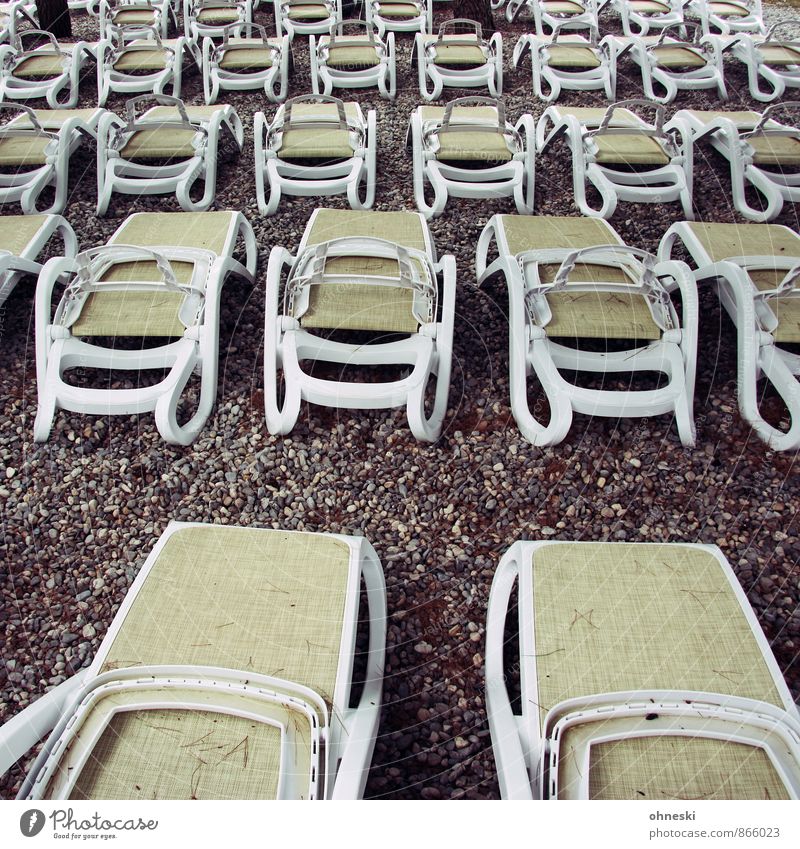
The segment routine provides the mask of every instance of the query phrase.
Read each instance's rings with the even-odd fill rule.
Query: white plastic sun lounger
[[[537,153],[541,155],[563,134],[571,150],[575,201],[582,214],[607,218],[612,216],[620,200],[644,203],[661,203],[680,200],[686,219],[692,219],[692,159],[691,134],[686,134],[682,126],[664,127],[664,107],[648,100],[628,100],[613,104],[606,109],[549,106],[538,121],[536,131]],[[587,181],[602,195],[600,209],[593,209],[587,198]],[[653,110],[656,116],[651,124],[628,107]]]
[[[53,236],[58,236],[63,242],[65,256],[72,257],[77,253],[78,243],[74,231],[67,221],[59,215],[2,215],[0,219],[0,307],[4,303],[19,279],[27,275],[37,276],[42,267],[38,260],[39,255]]]
[[[513,125],[506,121],[503,101],[482,97],[467,97],[450,101],[445,107],[419,106],[412,115],[406,142],[412,146],[414,175],[414,195],[417,207],[429,219],[441,216],[449,197],[480,198],[513,197],[518,212],[531,214],[533,210],[535,177],[534,167],[535,129],[532,116],[525,114]],[[427,185],[434,191],[430,203],[426,198]]]
[[[691,0],[684,7],[699,18],[705,32],[709,33],[717,31],[723,35],[742,32],[765,34],[766,30],[764,20],[761,0]]]
[[[312,86],[314,92],[330,95],[334,87],[346,89],[376,87],[383,98],[393,100],[396,94],[396,62],[394,34],[390,32],[384,37],[379,36],[365,20],[344,20],[333,24],[328,35],[320,35],[318,41],[313,34],[309,38]]]
[[[502,797],[508,799],[639,799],[659,803],[672,799],[796,799],[800,793],[800,718],[768,643],[728,562],[716,546],[677,544],[515,542],[501,560],[492,584],[487,620],[487,708]],[[504,656],[504,628],[513,590],[517,590],[519,672],[521,713],[513,710],[505,675],[511,674]]]
[[[183,37],[162,40],[157,30],[151,29],[146,38],[127,40],[120,36],[116,41],[104,40],[97,47],[97,69],[99,104],[104,107],[111,92],[126,94],[145,92],[160,95],[167,94],[180,99],[185,60],[192,69],[199,70],[201,59],[198,47]]]
[[[253,283],[257,252],[252,228],[240,212],[210,212],[206,213],[140,213],[132,215],[118,228],[106,246],[84,251],[74,259],[59,258],[48,261],[39,278],[36,295],[36,350],[38,409],[34,425],[34,440],[47,441],[57,409],[99,415],[153,413],[159,433],[170,443],[188,445],[198,436],[216,399],[220,300],[222,287],[229,274],[236,274]],[[157,368],[169,372],[158,383],[132,388],[98,388],[70,383],[63,374],[76,366],[98,370],[120,369],[131,372]],[[185,388],[194,370],[201,374],[200,395],[195,413],[184,423],[179,425],[176,412]],[[127,351],[112,344],[118,336],[146,340],[151,345]],[[54,286],[66,278],[67,286],[54,313],[52,307]],[[240,239],[246,251],[246,266],[232,257]],[[113,339],[110,347],[102,343],[107,336]],[[164,340],[161,344],[151,343],[155,337]]]
[[[127,595],[90,666],[39,699],[0,728],[0,772],[4,772],[41,738],[48,737],[19,793],[19,798],[82,799],[356,799],[362,796],[378,729],[381,702],[386,630],[385,584],[380,562],[370,543],[361,537],[171,522],[156,544]],[[368,615],[369,641],[363,685],[356,707],[352,705],[358,614]],[[366,588],[367,609],[361,613],[360,595],[362,580]]]
[[[748,74],[748,84],[751,97],[762,102],[771,102],[782,96],[787,88],[800,88],[800,39],[789,34],[792,30],[796,31],[800,23],[796,20],[784,20],[773,25],[765,36],[746,34],[740,34],[730,46],[733,55],[746,66]]]
[[[637,37],[632,40],[631,57],[640,68],[644,90],[646,97],[664,104],[671,103],[680,91],[692,91],[706,89],[716,90],[717,97],[724,101],[728,97],[725,84],[721,43],[718,37],[704,34],[698,25],[686,23],[672,27],[665,27],[659,36]],[[654,83],[660,84],[664,90],[663,94],[657,92]],[[685,36],[681,34],[681,30],[687,31]]]
[[[555,102],[563,91],[603,91],[609,100],[613,100],[616,93],[617,67],[616,63],[617,51],[607,36],[598,44],[596,32],[591,31],[588,38],[580,34],[563,34],[558,27],[552,35],[542,36],[528,34],[521,36],[514,48],[513,64],[516,69],[521,63],[528,50],[530,54],[533,90],[536,96],[548,102]]]
[[[332,26],[342,19],[341,0],[274,0],[274,14],[278,32],[288,34],[290,40],[294,39],[295,34],[304,35],[329,33]]]
[[[61,213],[67,202],[69,159],[85,137],[96,139],[98,123],[104,110],[99,108],[72,110],[62,109],[53,110],[33,109],[14,103],[0,102],[0,111],[18,113],[11,121],[0,126],[0,166],[8,170],[0,175],[0,202],[6,203],[20,201],[23,213]],[[53,201],[47,209],[37,209],[40,194],[51,185],[55,190]]]
[[[269,102],[278,103],[285,99],[288,87],[289,65],[291,56],[289,36],[269,37],[262,26],[251,23],[243,25],[234,25],[226,28],[219,43],[210,38],[204,38],[202,60],[204,92],[206,103],[212,104],[216,102],[220,91],[249,91],[263,89]]]
[[[295,196],[327,196],[345,193],[352,209],[369,209],[374,202],[376,179],[376,112],[370,109],[365,120],[359,104],[323,95],[306,95],[290,99],[278,109],[274,119],[269,123],[263,111],[255,114],[255,146],[256,194],[260,212],[265,215],[275,214],[283,194]]]
[[[296,423],[302,400],[335,408],[380,409],[405,406],[411,431],[418,440],[433,441],[439,438],[447,405],[451,367],[456,275],[455,260],[450,254],[438,260],[428,225],[418,212],[357,212],[317,209],[309,220],[296,255],[281,247],[272,248],[267,276],[265,340],[265,399],[267,427],[272,434],[288,433]],[[410,373],[402,378],[380,382],[320,378],[303,371],[302,363],[316,361],[362,366],[391,365],[410,368]],[[379,334],[378,342],[347,344],[314,332],[358,330]],[[431,380],[435,386],[432,412],[426,414],[426,391]],[[279,396],[278,368],[283,370],[283,400]],[[281,285],[285,270],[288,274],[281,298]],[[383,341],[387,335],[401,337],[394,341]],[[438,277],[443,287],[440,298]]]
[[[669,258],[679,240],[689,252],[696,266],[695,275],[698,283],[714,281],[721,302],[737,328],[738,346],[738,400],[742,416],[774,450],[792,450],[800,447],[800,356],[785,346],[800,343],[800,236],[787,227],[767,224],[718,224],[697,222],[675,224],[664,234],[659,251],[660,257]],[[787,432],[766,421],[760,409],[757,382],[762,375],[771,383],[787,407],[790,415],[790,427]]]
[[[500,271],[507,281],[509,300],[509,357],[512,411],[523,436],[535,445],[553,445],[563,440],[571,426],[574,412],[613,417],[673,414],[683,445],[694,445],[693,396],[696,365],[698,306],[695,284],[689,268],[682,262],[658,263],[652,255],[627,246],[607,222],[593,218],[493,216],[486,225],[477,244],[476,267],[479,285],[491,275]],[[561,370],[606,373],[660,372],[667,381],[658,389],[594,389],[576,385],[565,377]],[[527,376],[533,372],[540,381],[550,407],[550,422],[543,422],[528,403]],[[595,352],[563,342],[590,339],[626,341],[628,347]],[[671,290],[679,289],[683,308],[680,318],[668,295]],[[489,251],[494,241],[498,258],[489,264]]]
[[[562,30],[587,29],[598,31],[598,10],[596,0],[509,0],[505,10],[506,19],[510,22],[515,20],[523,9],[527,9],[534,22],[536,34],[543,35],[558,28]]]
[[[220,38],[233,27],[232,35],[242,35],[241,28],[253,21],[252,0],[183,0],[184,28],[186,38],[198,43],[204,38]]]
[[[245,134],[240,119],[232,106],[224,104],[200,106],[186,105],[179,99],[162,95],[141,95],[126,101],[126,119],[108,111],[101,119],[98,130],[98,192],[97,215],[105,215],[114,192],[137,195],[175,193],[181,208],[186,211],[203,211],[213,203],[216,191],[217,155],[221,128],[227,128],[240,152]],[[204,191],[200,200],[193,200],[189,194],[195,182],[203,179]],[[139,115],[139,106],[153,102],[159,103]]]
[[[115,41],[121,38],[128,40],[146,38],[152,29],[156,29],[165,40],[167,38],[170,19],[175,23],[175,15],[171,3],[166,0],[155,2],[148,0],[101,0],[99,8],[100,34],[101,40],[109,39]]]
[[[620,16],[623,32],[627,37],[648,35],[651,29],[661,29],[684,23],[684,0],[610,0],[610,4]],[[608,5],[608,0],[602,6]]]
[[[417,58],[418,76],[420,92],[424,100],[431,101],[439,98],[444,87],[455,88],[487,88],[491,96],[496,98],[502,94],[503,78],[503,64],[502,35],[497,31],[489,38],[484,38],[481,25],[473,21],[462,19],[452,19],[442,23],[437,34],[418,33],[415,38],[414,49]]]
[[[36,29],[20,32],[11,44],[0,46],[0,100],[25,100],[35,98],[46,98],[50,108],[74,108],[78,102],[80,73],[88,58],[94,56],[93,48],[87,42],[59,43],[51,33]]]
[[[433,9],[433,0],[364,0],[366,20],[375,27],[379,35],[383,38],[387,31],[428,33],[432,32]]]
[[[730,164],[731,184],[734,206],[740,214],[751,221],[760,222],[769,221],[779,215],[786,201],[800,202],[800,130],[793,121],[779,120],[780,115],[800,112],[800,102],[787,102],[770,106],[761,113],[750,111],[729,112],[682,110],[677,112],[667,126],[691,135],[695,145],[705,138]],[[760,192],[765,202],[764,206],[753,206],[747,196],[746,189],[748,183]]]

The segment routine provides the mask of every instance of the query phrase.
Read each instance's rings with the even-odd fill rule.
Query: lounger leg
[[[503,558],[492,581],[487,613],[486,650],[486,703],[493,747],[498,764],[498,776],[502,799],[532,799],[531,781],[519,733],[518,718],[513,714],[506,684],[506,673],[504,661],[505,627],[512,592],[519,579],[520,565],[511,550]]]
[[[800,447],[800,385],[796,376],[788,366],[774,344],[762,346],[759,352],[759,365],[764,375],[773,385],[788,408],[790,417],[790,428],[787,433],[770,426],[761,416],[758,422],[752,423],[758,434],[772,449],[780,451],[792,450]]]

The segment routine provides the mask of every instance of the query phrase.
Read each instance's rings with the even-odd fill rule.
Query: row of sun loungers
[[[379,725],[388,612],[382,567],[374,549],[365,538],[172,522],[157,541],[89,667],[47,693],[0,728],[0,772],[4,772],[41,739],[46,739],[19,792],[20,799],[353,799],[362,797]],[[796,799],[800,793],[800,717],[767,642],[729,564],[715,545],[515,542],[502,558],[493,581],[487,612],[486,678],[487,710],[502,797],[514,799]],[[518,673],[512,669],[505,630],[514,590],[516,594]],[[365,671],[354,668],[358,621],[368,622]],[[521,693],[516,710],[508,687],[519,680]]]
[[[269,36],[263,26],[253,23],[227,25],[214,35],[190,30],[183,36],[169,39],[154,26],[107,28],[98,42],[59,43],[51,34],[35,29],[19,33],[11,43],[0,46],[0,98],[24,99],[46,97],[51,108],[76,106],[79,81],[88,59],[95,59],[99,105],[103,106],[111,92],[169,93],[180,98],[183,73],[192,68],[202,72],[206,102],[214,103],[220,90],[263,90],[274,103],[286,98],[291,52],[289,36]],[[556,101],[563,90],[604,91],[610,101],[616,96],[618,60],[628,54],[640,68],[645,95],[664,103],[672,103],[680,90],[714,89],[721,99],[726,99],[723,54],[727,50],[747,67],[751,96],[765,103],[800,85],[800,42],[788,35],[788,22],[780,22],[765,35],[708,36],[695,24],[663,29],[659,35],[630,37],[585,35],[557,30],[551,35],[523,35],[514,47],[513,64],[517,68],[529,54],[534,94],[547,101]],[[503,83],[502,44],[500,33],[484,39],[480,25],[464,19],[444,21],[437,35],[417,33],[413,53],[416,57],[420,93],[426,101],[438,99],[445,87],[486,89],[494,97],[501,95]],[[312,91],[330,94],[334,88],[377,87],[383,97],[392,99],[397,91],[394,34],[379,35],[367,21],[341,21],[320,37],[309,36]]]
[[[695,444],[693,404],[699,310],[696,283],[712,281],[738,332],[738,395],[742,415],[774,450],[788,450],[800,446],[799,357],[785,346],[800,342],[800,237],[786,226],[680,223],[666,231],[657,257],[625,244],[610,225],[598,219],[498,215],[491,218],[478,241],[476,259],[478,286],[498,272],[506,278],[509,302],[509,363],[512,412],[522,433],[534,445],[558,444],[570,430],[574,413],[615,417],[673,414],[682,443]],[[78,253],[72,228],[58,216],[3,218],[2,290],[5,295],[20,275],[37,272],[37,254],[53,234],[62,234],[65,256],[49,260],[39,274],[35,310],[38,405],[33,438],[46,441],[58,409],[94,414],[154,413],[159,432],[169,442],[186,445],[195,439],[212,409],[216,397],[220,297],[225,278],[233,273],[252,283],[256,273],[256,243],[252,228],[241,213],[139,213],[129,217],[106,244]],[[345,408],[405,407],[411,432],[420,440],[435,441],[440,436],[448,400],[456,301],[456,268],[453,256],[439,257],[424,217],[420,213],[316,210],[295,250],[273,246],[266,274],[264,374],[266,423],[271,434],[286,434],[296,425],[302,402]],[[76,367],[137,371],[158,368],[167,374],[156,384],[130,389],[75,386],[67,373]],[[567,376],[573,371],[613,374],[660,373],[665,380],[658,389],[595,389],[578,385]],[[357,367],[393,366],[403,374],[383,380],[313,376],[303,366],[318,361]],[[758,407],[757,379],[766,376],[787,405],[792,423],[786,432],[766,421]],[[192,372],[200,373],[200,395],[193,415],[179,424],[177,411]],[[549,421],[529,405],[527,377],[537,376],[549,405]],[[331,337],[331,331],[370,331],[378,341],[352,343]],[[113,339],[126,336],[150,342],[137,350],[120,350]],[[695,269],[673,257],[677,247],[687,250]],[[52,300],[57,283],[66,286],[56,305]],[[579,341],[604,340],[598,352]],[[233,259],[238,244],[245,251],[243,264]]]
[[[780,118],[798,107],[793,103],[770,106],[764,113],[680,110],[667,122],[663,107],[651,101],[624,101],[604,109],[549,106],[537,124],[526,114],[513,125],[506,120],[503,102],[486,98],[461,98],[443,107],[421,106],[412,114],[407,141],[413,153],[414,194],[418,209],[429,218],[441,215],[450,197],[484,198],[513,197],[518,213],[534,212],[534,154],[544,155],[562,136],[570,147],[576,205],[584,215],[612,216],[619,201],[660,202],[680,201],[686,219],[693,218],[694,145],[706,140],[729,162],[734,206],[744,217],[757,222],[773,220],[787,201],[800,201],[800,129]],[[0,128],[0,163],[9,170],[0,175],[0,202],[20,202],[24,213],[64,211],[70,157],[84,138],[97,139],[98,215],[105,214],[113,193],[152,194],[174,193],[185,211],[205,210],[214,202],[220,131],[225,128],[239,151],[244,141],[243,128],[235,110],[230,105],[194,106],[170,97],[141,95],[128,101],[124,118],[105,109],[41,110],[0,102],[0,109],[19,114]],[[353,209],[370,208],[375,198],[378,151],[375,110],[363,113],[359,104],[321,95],[306,95],[281,104],[271,121],[262,111],[255,114],[256,196],[261,214],[274,214],[283,195],[318,196],[345,194]],[[56,193],[48,209],[40,209],[39,195],[52,185]],[[763,203],[755,206],[745,191],[752,186],[760,192]],[[590,185],[600,193],[601,203],[596,209],[586,191]],[[201,178],[206,185],[202,197],[192,197],[191,188]]]

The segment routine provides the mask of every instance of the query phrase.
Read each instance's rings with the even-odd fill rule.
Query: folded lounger
[[[699,26],[687,23],[683,25],[663,28],[659,36],[637,37],[632,40],[631,55],[634,61],[640,67],[644,91],[647,98],[665,104],[671,103],[680,91],[692,91],[704,89],[714,89],[719,99],[726,100],[728,96],[724,81],[722,50],[719,38],[711,35],[704,36]],[[663,94],[657,93],[654,83],[658,83],[664,90]],[[682,36],[681,29],[688,34]]]
[[[480,198],[513,197],[518,213],[533,213],[535,175],[534,171],[535,129],[531,116],[526,114],[513,127],[506,119],[503,101],[482,97],[467,97],[450,101],[445,107],[419,106],[412,115],[406,141],[412,145],[414,176],[414,194],[417,207],[428,219],[441,215],[449,197]],[[430,204],[425,196],[427,184],[434,190]]]
[[[714,280],[720,300],[737,328],[738,346],[738,400],[742,417],[751,424],[761,438],[777,451],[800,448],[800,355],[785,348],[800,342],[800,236],[787,227],[767,224],[717,224],[697,223],[676,223],[667,232],[662,240],[658,255],[668,259],[679,240],[688,250],[697,268],[695,275],[698,283]],[[790,429],[785,432],[766,421],[759,408],[758,379],[763,376],[770,381],[788,408],[791,421]]]
[[[283,194],[298,196],[325,196],[345,193],[352,209],[369,209],[374,202],[376,178],[376,112],[370,109],[365,120],[358,102],[345,103],[336,98],[323,95],[306,95],[290,99],[278,109],[275,117],[270,124],[262,111],[255,114],[255,144],[256,194],[260,213],[269,216],[276,211]]]
[[[288,433],[296,423],[302,400],[336,408],[378,409],[405,406],[411,431],[418,440],[435,441],[439,437],[447,405],[452,353],[456,271],[454,258],[448,254],[438,261],[429,228],[420,213],[348,211],[317,209],[309,221],[295,256],[281,246],[272,248],[267,276],[265,343],[265,400],[267,425],[271,434]],[[395,380],[360,382],[313,377],[300,367],[306,362],[320,361],[360,366],[392,365],[409,367],[407,376]],[[368,331],[380,336],[377,342],[351,344],[330,339],[330,331]],[[426,389],[433,378],[436,387],[430,416],[426,411]],[[279,397],[278,368],[283,368],[283,401]],[[281,304],[281,285],[284,269],[289,269]],[[380,341],[388,336],[399,337],[394,341]],[[437,278],[441,278],[441,298]]]
[[[568,433],[574,412],[611,417],[674,414],[682,444],[694,445],[693,397],[696,362],[698,307],[696,287],[689,268],[682,262],[657,263],[654,256],[627,246],[608,223],[594,218],[528,217],[493,215],[478,241],[476,264],[479,285],[496,271],[505,275],[509,297],[509,355],[512,412],[525,438],[536,445],[558,444]],[[667,379],[661,388],[616,390],[584,388],[567,380],[560,370],[605,373],[659,372]],[[541,422],[528,403],[527,375],[535,372],[550,404],[550,422]],[[553,341],[560,337],[566,340],[616,340],[617,348],[598,352]],[[668,295],[673,288],[681,291],[682,311],[680,318]],[[494,240],[498,258],[488,265],[489,248]]]
[[[794,122],[777,120],[782,111],[797,113],[800,109],[800,102],[788,102],[767,107],[762,114],[752,111],[730,112],[679,110],[666,127],[676,129],[692,136],[694,144],[705,139],[729,162],[733,200],[736,210],[747,219],[757,222],[770,221],[781,213],[785,201],[800,202],[800,130]],[[765,205],[753,206],[746,193],[747,183],[756,188],[762,195]]]
[[[98,130],[98,194],[97,215],[105,215],[113,192],[137,195],[175,193],[182,209],[186,211],[203,211],[214,202],[216,191],[217,154],[221,127],[227,127],[237,147],[241,151],[244,135],[240,119],[232,106],[224,104],[200,106],[186,105],[179,99],[162,95],[141,95],[126,101],[126,120],[109,111],[101,118]],[[204,193],[198,201],[190,198],[190,191],[197,180],[204,180]],[[139,115],[138,108],[142,103],[159,103]]]
[[[536,129],[537,152],[542,155],[555,140],[564,135],[571,150],[575,201],[582,214],[607,218],[612,216],[619,200],[656,203],[680,200],[686,218],[692,219],[692,148],[681,126],[664,128],[664,106],[645,100],[628,100],[613,104],[606,109],[549,106],[539,120]],[[587,180],[601,195],[600,209],[591,208],[587,196]],[[656,112],[652,124],[627,107],[652,109]]]
[[[243,25],[233,25],[225,28],[222,35],[222,41],[218,43],[209,37],[203,39],[202,67],[205,102],[211,104],[215,103],[221,91],[239,91],[263,89],[269,101],[275,103],[284,101],[287,91],[291,55],[289,36],[269,37],[265,28],[257,24],[250,23]]]
[[[492,584],[487,619],[487,709],[502,798],[683,800],[797,798],[800,791],[800,717],[767,642],[732,569],[717,546],[687,544],[515,542],[502,559]],[[521,714],[512,709],[506,681],[504,627],[513,589],[517,591],[521,693]]]
[[[201,61],[200,52],[196,44],[182,37],[162,40],[156,29],[151,29],[146,37],[128,40],[120,36],[115,40],[104,40],[97,47],[97,69],[99,104],[104,107],[111,92],[126,94],[137,93],[167,94],[180,99],[185,60],[198,71]]]
[[[382,97],[393,100],[396,94],[396,63],[394,34],[390,32],[384,37],[379,36],[365,20],[344,20],[332,24],[328,35],[319,35],[319,40],[312,34],[309,39],[312,87],[314,92],[330,95],[334,87],[347,89],[372,87],[377,86]]]
[[[684,23],[684,0],[610,0],[610,4],[620,16],[622,28],[625,36],[645,36],[653,29],[661,29]],[[608,0],[602,6],[608,5]]]
[[[433,0],[364,0],[367,21],[375,27],[379,35],[383,38],[387,31],[428,33],[432,32],[433,9]]]
[[[59,213],[63,211],[67,199],[69,159],[85,137],[96,139],[99,120],[104,110],[98,108],[73,110],[61,109],[53,110],[39,109],[35,110],[15,103],[0,102],[0,110],[18,114],[10,121],[0,126],[0,168],[5,169],[0,175],[0,202],[5,203],[20,201],[23,213]],[[52,185],[55,190],[53,201],[47,209],[36,209],[41,192]]]
[[[444,87],[457,88],[486,87],[493,98],[502,95],[503,73],[502,35],[497,31],[488,39],[484,38],[481,25],[473,21],[464,19],[452,19],[442,23],[437,34],[418,33],[415,37],[414,51],[417,57],[419,88],[424,100],[431,101],[439,98]],[[430,81],[431,89],[427,89]]]
[[[232,26],[234,35],[240,35],[242,26],[253,21],[252,0],[183,0],[185,37],[197,43],[204,38],[221,38]]]
[[[506,19],[512,23],[525,7],[533,18],[536,34],[541,35],[546,34],[545,26],[551,32],[558,28],[563,30],[586,29],[598,31],[598,10],[595,0],[509,0],[505,10]]]
[[[0,100],[24,100],[44,97],[51,108],[74,108],[78,102],[80,73],[88,58],[94,56],[93,48],[87,42],[65,43],[58,42],[52,34],[38,29],[31,29],[19,33],[12,44],[0,45]]]
[[[169,0],[107,0],[101,0],[99,8],[100,32],[100,40],[122,38],[129,40],[140,38],[146,38],[151,29],[156,29],[163,39],[167,39],[170,20],[176,21],[173,8]]]
[[[797,29],[798,20],[780,21],[772,26],[765,36],[742,34],[731,45],[732,54],[747,66],[748,84],[751,96],[760,102],[770,102],[782,96],[787,88],[800,88],[800,40],[788,34],[790,28]]]
[[[204,424],[216,399],[220,300],[223,283],[231,272],[253,283],[257,252],[252,228],[240,212],[199,213],[140,213],[130,216],[116,231],[106,246],[82,252],[76,259],[60,258],[48,261],[39,278],[36,294],[36,349],[38,409],[34,425],[34,440],[47,441],[57,409],[101,415],[155,412],[156,427],[168,443],[191,444]],[[131,389],[97,388],[70,384],[63,373],[78,366],[91,369],[137,371],[154,368],[169,372],[160,382]],[[201,374],[200,395],[196,412],[183,425],[177,422],[177,408],[186,385],[195,369]],[[56,310],[52,310],[54,285],[65,277],[68,283]],[[122,349],[114,343],[123,336],[143,341],[140,349]],[[240,238],[245,244],[246,266],[232,258]],[[111,337],[111,346],[103,345],[104,337]]]
[[[526,51],[530,52],[533,90],[538,97],[550,103],[558,100],[562,90],[573,91],[591,91],[602,90],[610,101],[615,98],[617,73],[616,60],[617,53],[608,37],[598,43],[596,31],[590,31],[588,39],[580,34],[562,34],[559,26],[551,35],[522,35],[516,44],[513,55],[513,64],[516,69],[522,61]]]
[[[53,236],[58,235],[64,243],[64,255],[70,257],[76,255],[78,244],[74,231],[67,221],[59,215],[1,215],[0,220],[0,306],[2,306],[19,279],[27,275],[38,275],[42,265],[36,259]]]
[[[0,773],[52,730],[19,793],[19,798],[102,799],[353,799],[362,797],[379,724],[386,631],[386,602],[383,570],[373,547],[362,537],[171,522],[144,564],[90,666],[45,695],[0,728]],[[358,615],[368,615],[369,637],[365,674],[353,680]],[[351,706],[351,692],[361,679],[364,683],[356,706]],[[367,610],[360,611],[361,581],[366,588]]]
[[[685,4],[685,9],[697,16],[701,22],[704,32],[709,33],[717,31],[723,35],[741,32],[747,32],[764,34],[766,30],[763,15],[761,0],[692,0]]]
[[[332,26],[342,19],[342,8],[341,0],[274,0],[274,12],[277,29],[279,33],[288,35],[290,40],[294,39],[295,34],[304,35],[329,33]]]

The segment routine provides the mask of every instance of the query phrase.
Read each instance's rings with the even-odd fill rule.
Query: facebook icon
[[[40,833],[44,826],[46,818],[42,811],[35,809],[30,809],[22,814],[20,821],[20,829],[23,835],[30,837],[36,836]]]

